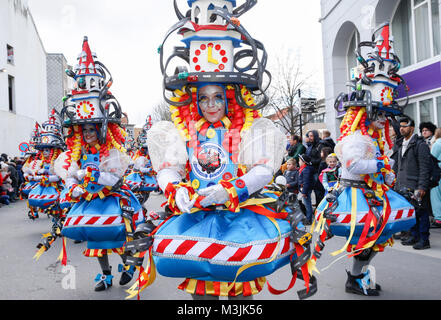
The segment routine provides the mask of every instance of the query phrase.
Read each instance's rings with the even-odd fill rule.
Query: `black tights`
[[[98,257],[98,261],[102,270],[103,274],[110,274],[111,272],[111,267],[109,263],[109,259],[107,254],[105,254],[101,257]],[[125,264],[126,258],[127,257],[126,254],[121,254],[120,256],[122,260],[123,264]]]

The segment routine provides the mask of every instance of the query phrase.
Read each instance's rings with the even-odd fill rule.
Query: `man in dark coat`
[[[322,139],[319,144],[320,144],[319,148],[320,152],[323,147],[327,147],[331,148],[332,152],[334,152],[335,144],[335,143],[331,137],[331,135],[329,131],[328,130],[324,130],[322,133]]]
[[[402,137],[396,141],[391,158],[395,161],[393,167],[396,174],[396,181],[395,190],[399,192],[411,192],[419,203],[416,207],[416,222],[415,226],[411,228],[411,237],[402,240],[402,245],[413,245],[413,249],[425,249],[430,248],[429,235],[429,229],[430,225],[429,218],[430,194],[430,181],[431,169],[430,150],[423,138],[414,133],[415,125],[414,121],[407,117],[400,118],[400,132]]]
[[[316,201],[316,206],[320,203],[324,196],[325,192],[323,185],[319,182],[319,167],[322,160],[321,155],[321,149],[322,145],[319,143],[321,142],[318,131],[312,130],[306,133],[306,144],[307,146],[305,154],[311,159],[311,163],[314,170],[314,180],[313,178],[314,183],[312,187],[315,195]]]

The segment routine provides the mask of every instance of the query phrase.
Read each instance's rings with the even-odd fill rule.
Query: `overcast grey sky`
[[[45,48],[48,53],[63,53],[69,64],[75,65],[77,56],[81,51],[82,39],[87,34],[92,51],[96,52],[98,58],[110,71],[114,79],[112,92],[120,102],[123,110],[128,113],[130,122],[138,126],[142,125],[151,108],[162,100],[162,77],[160,71],[157,50],[169,28],[177,21],[172,0],[56,0],[29,0],[30,9]],[[317,89],[317,99],[324,96],[321,40],[320,11],[320,0],[258,0],[257,5],[240,18],[242,24],[252,36],[264,44],[269,56],[268,68],[270,72],[276,56],[284,56],[286,52],[298,53],[307,73],[313,73],[312,81]],[[179,0],[178,4],[184,13],[188,10],[187,0]],[[170,42],[181,46],[180,38],[177,34]],[[244,1],[238,1],[239,5]]]

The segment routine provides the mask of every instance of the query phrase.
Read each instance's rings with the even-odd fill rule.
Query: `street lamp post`
[[[301,141],[303,141],[303,133],[302,129],[303,123],[302,117],[303,119],[302,113],[301,96],[301,89],[298,89],[298,95],[300,103],[299,109],[300,115],[300,133]]]

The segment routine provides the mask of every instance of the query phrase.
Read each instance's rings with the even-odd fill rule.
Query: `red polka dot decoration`
[[[91,119],[94,114],[95,109],[93,105],[90,101],[84,101],[77,105],[76,112],[77,110],[77,116],[81,119]]]

